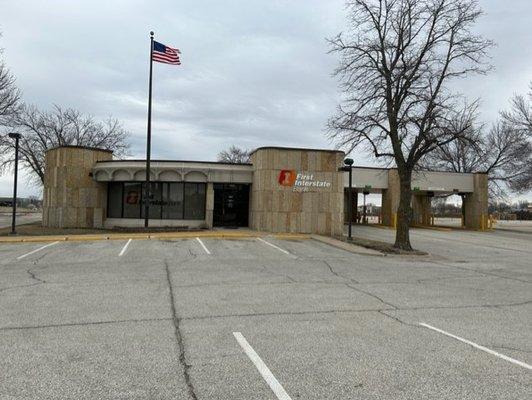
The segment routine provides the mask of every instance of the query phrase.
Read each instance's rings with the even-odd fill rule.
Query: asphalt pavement
[[[312,239],[279,239],[272,237],[233,239],[133,240],[0,244],[0,399],[455,399],[532,399],[532,236],[503,232],[487,233],[415,230],[412,235],[415,246],[432,254],[427,256],[388,256],[355,254]],[[357,226],[357,234],[391,241],[393,231]]]

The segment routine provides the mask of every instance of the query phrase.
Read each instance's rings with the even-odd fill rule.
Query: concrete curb
[[[355,244],[347,243],[337,239],[330,237],[318,235],[311,235],[311,238],[321,242],[341,249],[352,253],[360,255],[375,256],[380,256],[384,257],[386,255],[376,250],[366,248]]]
[[[89,241],[112,240],[142,239],[146,240],[157,239],[184,239],[200,237],[202,238],[225,239],[240,239],[270,236],[280,239],[309,239],[310,235],[284,233],[280,234],[273,234],[265,232],[249,231],[198,231],[196,232],[171,232],[137,233],[117,233],[95,234],[65,235],[57,235],[0,237],[0,243],[17,243],[40,242],[71,241]]]

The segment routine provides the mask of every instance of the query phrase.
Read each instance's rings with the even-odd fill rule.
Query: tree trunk
[[[409,231],[413,213],[411,206],[412,193],[411,184],[411,171],[399,171],[400,187],[400,197],[397,215],[396,238],[394,247],[403,250],[409,251],[413,250],[410,242]]]

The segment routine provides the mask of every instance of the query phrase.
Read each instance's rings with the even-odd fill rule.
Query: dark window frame
[[[207,183],[205,182],[183,182],[183,205],[182,220],[205,220],[207,215],[206,211],[207,199]],[[185,219],[186,203],[185,204],[186,192],[186,188],[187,184],[203,184],[205,189],[204,192],[203,205],[204,203],[203,212],[203,218],[193,219]]]
[[[122,200],[120,208],[120,218],[123,218],[123,195],[124,187],[123,182],[119,182],[109,181],[107,187],[106,211],[106,218],[117,218],[115,217],[109,217],[110,207],[110,197],[109,184],[113,184],[120,183],[120,197]]]
[[[145,182],[135,181],[109,181],[107,187],[107,203],[106,218],[117,218],[109,216],[110,192],[109,188],[111,183],[114,184],[120,184],[121,198],[122,200],[120,210],[121,219],[142,219],[142,210],[145,192]],[[204,185],[203,212],[203,218],[187,219],[186,220],[202,221],[206,219],[207,215],[206,209],[207,203],[208,182],[200,182],[194,181],[190,182],[182,181],[153,181],[150,183],[158,183],[162,185],[161,190],[161,203],[164,196],[164,191],[170,189],[170,184],[175,183],[182,183],[181,187],[183,202],[183,204],[180,218],[165,218],[165,220],[185,220],[185,208],[186,210],[185,201],[185,192],[187,184],[199,184]],[[138,217],[124,217],[124,186],[129,183],[141,185],[141,192],[140,196]],[[164,210],[163,212],[164,205],[161,204],[160,209],[160,214],[159,218],[149,218],[154,220],[158,219],[163,220]]]

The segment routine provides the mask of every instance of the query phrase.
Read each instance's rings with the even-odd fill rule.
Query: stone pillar
[[[413,216],[412,225],[428,226],[431,225],[431,197],[421,194],[412,194],[412,202]]]
[[[465,221],[465,227],[468,229],[472,229],[476,230],[487,229],[488,225],[488,175],[484,173],[476,173],[474,176],[474,189],[473,193],[468,193],[465,197],[464,201]]]
[[[208,229],[212,229],[213,227],[213,221],[214,199],[214,192],[213,183],[208,181],[206,189],[207,190],[206,195],[206,214],[205,216],[206,222]]]
[[[102,228],[106,217],[107,197],[107,184],[94,181],[91,175],[92,169],[97,161],[112,160],[112,151],[78,146],[62,146],[45,151],[45,170],[43,194],[43,226],[61,228]]]
[[[382,224],[389,226],[394,226],[394,219],[398,209],[400,196],[400,184],[398,172],[396,169],[390,169],[388,172],[388,188],[382,191],[381,213],[382,217]]]
[[[297,149],[274,147],[264,147],[256,150],[252,155],[252,162],[254,172],[251,199],[250,226],[256,230],[272,232],[287,232],[314,233],[328,235],[342,235],[344,218],[344,175],[337,170],[343,165],[344,153],[339,151]]]

